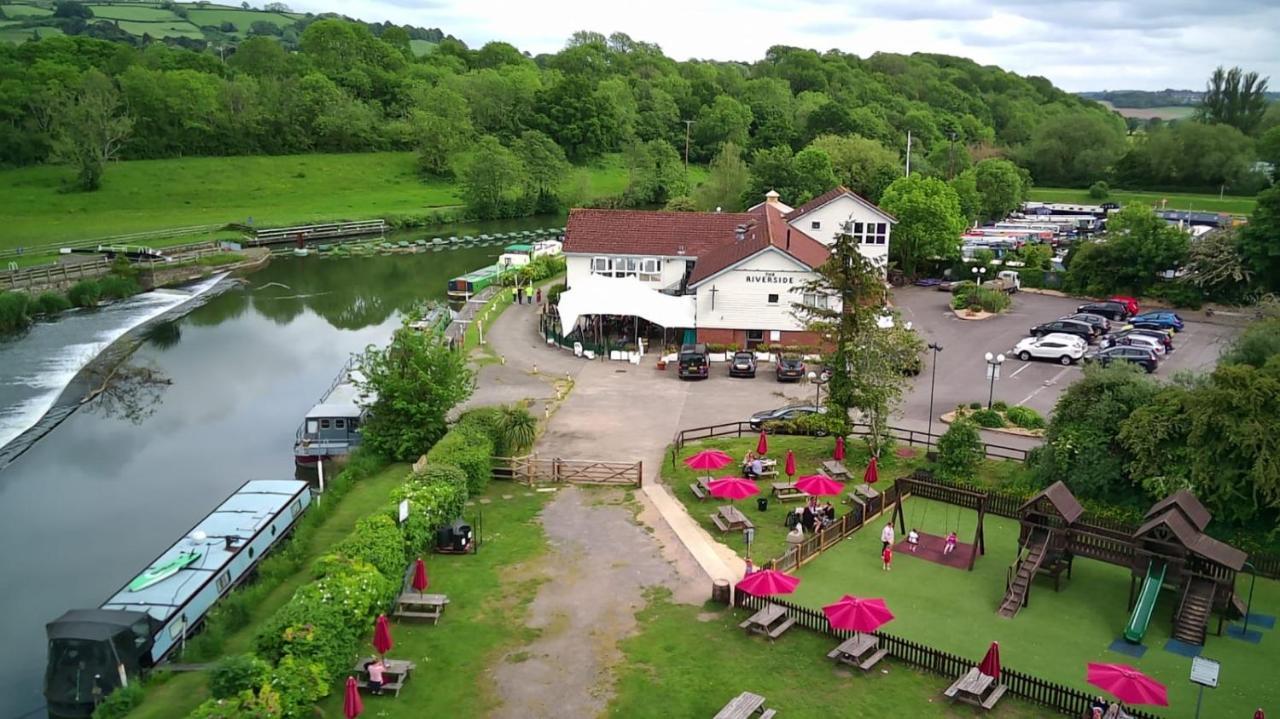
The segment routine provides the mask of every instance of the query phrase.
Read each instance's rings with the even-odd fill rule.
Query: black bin
[[[757,500],[757,507],[759,511],[766,511],[768,507],[768,497],[758,497]]]

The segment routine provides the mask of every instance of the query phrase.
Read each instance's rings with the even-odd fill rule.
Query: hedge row
[[[499,410],[495,408],[486,408],[471,411],[463,415],[450,431],[427,452],[428,463],[432,465],[449,465],[461,469],[466,477],[467,489],[470,494],[478,494],[484,491],[492,472],[491,458],[502,448]]]

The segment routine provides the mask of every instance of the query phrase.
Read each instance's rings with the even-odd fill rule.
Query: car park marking
[[[1019,368],[1009,375],[1011,379],[1015,377],[1024,370],[1030,366],[1031,366],[1031,362],[1026,362]]]
[[[1016,404],[1020,406],[1024,405],[1045,389],[1056,384],[1067,372],[1074,368],[1074,365],[1063,369],[1050,379],[1046,381],[1038,388]]]

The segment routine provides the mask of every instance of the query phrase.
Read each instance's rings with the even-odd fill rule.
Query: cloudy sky
[[[368,21],[388,20],[426,27],[438,27],[476,47],[492,40],[506,41],[535,54],[559,50],[573,31],[625,32],[635,39],[658,43],[668,55],[680,59],[756,60],[772,45],[781,44],[824,50],[834,48],[864,56],[880,51],[907,53],[921,51],[960,55],[1025,74],[1044,75],[1066,90],[1200,88],[1215,65],[1238,65],[1272,77],[1272,89],[1280,89],[1280,0],[992,0],[986,3],[957,0],[500,0],[291,0],[293,10],[340,13]]]

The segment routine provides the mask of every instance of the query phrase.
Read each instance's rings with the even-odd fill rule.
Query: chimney
[[[780,204],[780,195],[776,191],[771,189],[765,196],[766,204],[771,205],[775,205]]]

